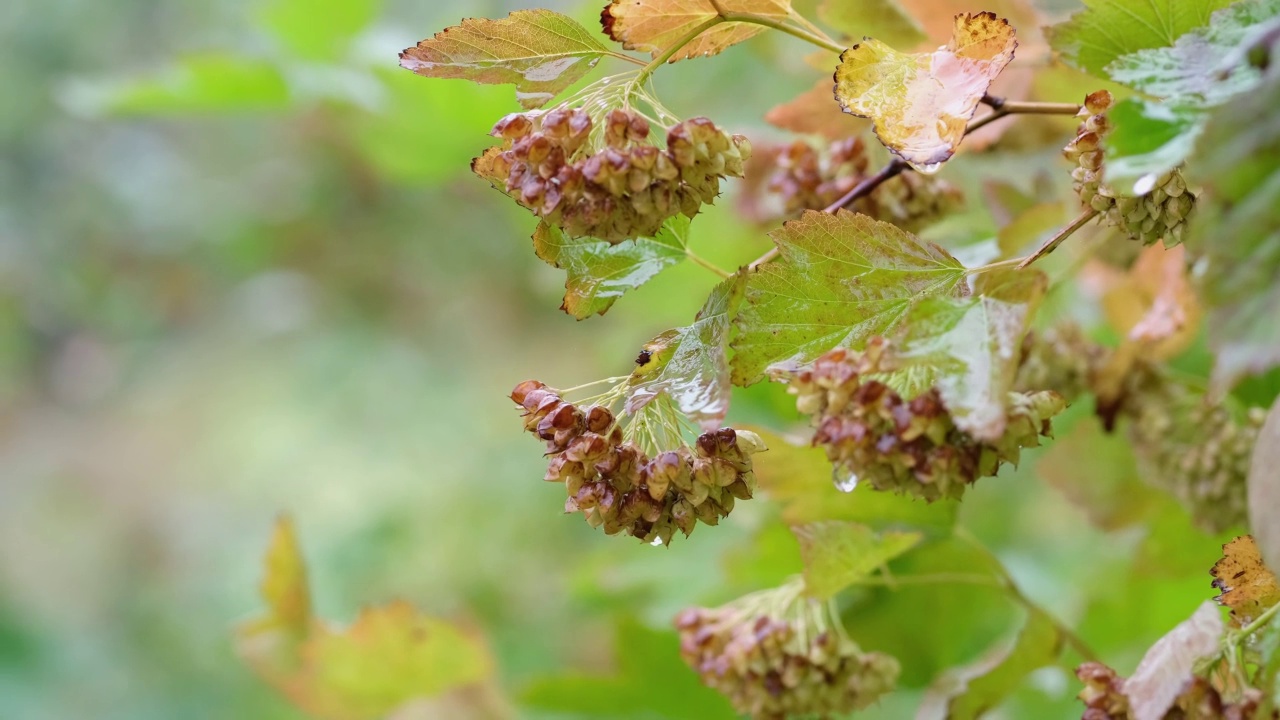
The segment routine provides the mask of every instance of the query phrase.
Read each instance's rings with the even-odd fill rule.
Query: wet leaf
[[[1116,104],[1107,114],[1115,128],[1107,135],[1106,148],[1105,180],[1118,187],[1130,187],[1139,179],[1148,174],[1160,175],[1184,163],[1193,150],[1196,141],[1203,129],[1206,114],[1198,108],[1154,102],[1137,98],[1128,98]]]
[[[835,95],[848,113],[873,119],[876,134],[886,147],[917,169],[930,173],[952,156],[964,135],[965,128],[991,83],[1011,60],[1017,44],[1014,31],[1007,21],[989,13],[956,15],[952,39],[946,46],[930,53],[905,54],[873,38],[846,50],[835,73]]]
[[[540,107],[585,75],[608,50],[591,33],[569,17],[543,9],[515,11],[502,20],[466,19],[460,25],[448,28],[400,53],[400,65],[422,76],[463,79],[486,84],[514,84],[522,106],[527,109]]]
[[[1081,510],[1093,526],[1106,531],[1118,530],[1143,521],[1155,508],[1159,500],[1154,490],[1141,481],[1133,452],[1125,438],[1118,434],[1104,432],[1100,421],[1094,414],[1077,421],[1066,434],[1058,436],[1037,459],[1035,472],[1074,506]]]
[[[1249,523],[1260,549],[1261,556],[1270,567],[1280,567],[1280,469],[1280,398],[1273,405],[1258,435],[1249,470],[1248,487]]]
[[[855,38],[874,37],[891,46],[901,48],[915,47],[927,39],[923,29],[915,19],[905,12],[896,0],[823,0],[817,9],[818,16],[825,23],[848,37]]]
[[[644,51],[657,55],[700,26],[717,17],[719,13],[711,0],[612,0],[600,16],[605,33],[628,49]],[[763,31],[764,26],[734,22],[717,25],[704,32],[673,55],[669,62],[716,54]],[[727,12],[736,12],[782,20],[788,18],[791,0],[720,0],[720,6]]]
[[[540,222],[533,235],[534,250],[538,257],[549,264],[566,271],[565,294],[561,309],[579,320],[594,314],[602,315],[625,293],[643,285],[663,270],[680,262],[686,257],[689,221],[685,216],[677,216],[667,221],[662,231],[652,238],[638,238],[614,244],[588,237],[570,238],[561,229]]]
[[[870,124],[864,119],[852,117],[843,111],[832,95],[831,82],[828,77],[818,81],[814,87],[786,103],[773,107],[765,116],[765,120],[776,127],[800,134],[817,134],[834,141],[860,135]]]
[[[1020,359],[1021,345],[1030,321],[1048,286],[1048,278],[1038,271],[1002,270],[980,274],[976,280],[973,295],[961,298],[939,296],[924,298],[912,308],[905,321],[900,356],[908,365],[923,365],[929,377],[916,379],[915,383],[936,386],[958,428],[981,440],[994,441],[1003,436],[1007,420],[1008,399]]]
[[[879,534],[865,525],[843,521],[822,521],[793,527],[792,531],[798,541],[804,565],[805,586],[808,594],[821,600],[832,598],[842,590],[856,582],[871,575],[891,560],[907,552],[920,543],[924,536],[918,532],[887,531]]]
[[[1085,8],[1067,20],[1048,29],[1050,44],[1063,60],[1074,67],[1101,78],[1106,77],[1104,69],[1111,62],[1124,55],[1144,49],[1171,46],[1186,32],[1207,25],[1213,12],[1231,4],[1231,0],[1179,0],[1172,2],[1156,2],[1134,3],[1127,0],[1085,0]]]
[[[895,330],[916,302],[931,295],[962,296],[966,291],[963,265],[939,246],[925,242],[890,224],[844,210],[834,215],[810,211],[771,234],[781,256],[748,276],[744,306],[736,319],[735,355],[732,362],[734,385],[748,385],[758,381],[769,367],[798,368],[835,347],[860,348],[868,338]]]
[[[1268,609],[1280,602],[1280,582],[1264,561],[1253,535],[1242,535],[1223,545],[1223,557],[1212,568],[1213,586],[1222,592],[1214,600],[1231,610],[1231,624],[1237,628],[1247,625]]]
[[[1187,681],[1191,679],[1196,662],[1219,653],[1219,640],[1225,630],[1217,608],[1212,602],[1204,602],[1190,618],[1178,625],[1153,645],[1144,656],[1132,675],[1124,684],[1123,692],[1129,700],[1133,717],[1137,720],[1160,720],[1169,709]]]
[[[728,410],[731,389],[727,353],[730,323],[743,295],[745,276],[739,274],[725,280],[714,288],[692,325],[662,333],[644,347],[656,361],[636,369],[626,404],[627,413],[634,413],[661,393],[666,392],[682,413],[708,431],[720,427]]]
[[[1017,689],[1032,671],[1055,663],[1061,654],[1063,639],[1052,619],[1037,608],[1029,612],[1026,620],[1015,638],[1004,646],[995,648],[974,663],[947,671],[937,679],[927,691],[916,716],[916,720],[971,720],[996,707]]]
[[[1113,278],[1103,297],[1103,306],[1109,322],[1116,330],[1126,333],[1128,339],[1142,345],[1142,356],[1156,361],[1174,357],[1191,345],[1198,334],[1201,312],[1198,301],[1191,287],[1183,245],[1167,249],[1159,244],[1144,249],[1126,275]]]

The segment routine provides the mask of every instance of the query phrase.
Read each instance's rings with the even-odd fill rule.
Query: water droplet
[[[655,547],[661,546],[664,544],[662,538],[659,536],[653,539],[649,544]]]
[[[1149,173],[1139,178],[1133,185],[1133,194],[1138,195],[1144,195],[1154,189],[1158,177],[1153,173]]]
[[[833,469],[833,481],[837,489],[842,492],[849,493],[855,490],[859,481],[858,475],[838,467]]]
[[[943,162],[937,162],[935,163],[931,163],[914,166],[916,170],[922,174],[928,175],[937,173],[943,165]]]

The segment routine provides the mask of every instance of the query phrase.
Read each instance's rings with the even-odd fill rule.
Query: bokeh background
[[[520,717],[574,717],[548,677],[611,671],[619,622],[663,631],[675,611],[688,604],[721,601],[789,569],[795,550],[755,536],[777,512],[766,500],[663,550],[604,536],[560,512],[561,493],[543,482],[539,445],[523,435],[505,393],[526,377],[564,386],[626,372],[646,338],[689,321],[716,278],[690,263],[670,270],[599,317],[578,323],[557,310],[564,278],[529,252],[533,219],[467,171],[494,120],[515,108],[511,89],[418,78],[397,67],[396,52],[466,16],[496,17],[533,3],[522,0],[200,0],[5,0],[0,8],[0,718],[39,719],[302,718],[235,657],[231,630],[259,606],[260,559],[275,516],[288,512],[298,526],[320,614],[346,621],[363,605],[398,598],[482,628],[497,658],[502,689]],[[1210,595],[1207,571],[1218,549],[1173,508],[1154,532],[1101,533],[1041,481],[1029,461],[1020,472],[984,482],[966,501],[962,521],[995,549],[1030,595],[1073,623],[1121,669],[1130,669],[1145,647]],[[970,588],[904,592],[866,617],[868,643],[895,643],[914,685],[877,710],[880,717],[903,717],[936,671],[975,656],[1019,622],[1016,610]],[[665,68],[657,81],[664,103],[682,117],[702,114],[753,138],[775,136],[760,115],[813,83],[802,44],[768,33],[715,59]],[[699,253],[729,268],[758,256],[769,242],[726,201],[697,218],[692,243]],[[1005,712],[1007,717],[1078,717],[1070,675],[1053,668],[1037,673]],[[735,397],[734,419],[784,428],[796,418],[778,388],[761,387]],[[600,2],[539,0],[592,26]],[[582,716],[665,717],[666,710],[618,705]],[[1132,559],[1143,555],[1142,603],[1133,602]],[[650,688],[677,706],[685,685]],[[1019,156],[1028,168],[1053,155],[1034,148]]]

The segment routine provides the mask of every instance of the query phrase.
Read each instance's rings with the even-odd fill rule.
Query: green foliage
[[[144,115],[151,116],[278,110],[287,106],[290,92],[282,74],[274,64],[258,60],[218,54],[189,56],[153,77],[141,78],[91,93],[90,98],[95,111],[107,114],[130,116]]]
[[[908,551],[922,540],[922,534],[915,532],[887,531],[879,534],[868,527],[854,523],[837,521],[821,521],[793,527],[803,557],[806,592],[819,600],[829,600],[846,588],[873,573],[894,558]]]
[[[1146,49],[1172,46],[1183,34],[1207,25],[1213,12],[1231,4],[1230,0],[1189,0],[1174,2],[1135,3],[1124,0],[1087,0],[1085,9],[1077,13],[1066,22],[1052,27],[1049,33],[1050,43],[1062,59],[1083,71],[1101,77],[1109,64],[1125,55]]]
[[[377,17],[381,9],[382,0],[271,0],[258,9],[260,22],[277,37],[289,54],[309,61],[335,61],[346,51],[349,41]]]

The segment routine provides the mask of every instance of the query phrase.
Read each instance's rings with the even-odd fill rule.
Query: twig
[[[910,168],[902,159],[894,158],[877,173],[864,179],[842,197],[824,209],[823,212],[834,214],[838,210],[868,195],[883,183]]]
[[[619,59],[640,66],[647,66],[646,62],[635,57],[618,52],[610,51],[605,54],[611,57]]]
[[[722,278],[727,279],[733,274],[725,270],[696,254],[691,250],[686,248],[685,253],[688,259],[697,264],[707,269]]]
[[[728,12],[722,13],[719,17],[726,21],[761,25],[793,36],[815,45],[836,53],[842,53],[846,48],[838,44],[829,38],[820,37],[807,31],[770,18],[747,13]]]
[[[1007,116],[1017,114],[1036,114],[1077,115],[1080,109],[1080,105],[1068,103],[1054,103],[1019,101],[1010,101],[1003,98],[988,95],[984,95],[981,102],[991,107],[993,111],[982,117],[971,121],[966,128],[966,135],[970,134],[990,123]]]
[[[1025,258],[1017,265],[1017,269],[1024,269],[1046,255],[1052,252],[1060,244],[1099,214],[1097,210],[1088,207],[1083,213],[1057,233],[1033,253]]]

